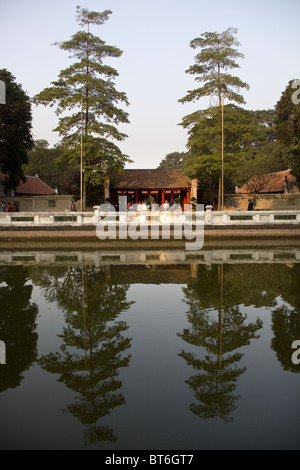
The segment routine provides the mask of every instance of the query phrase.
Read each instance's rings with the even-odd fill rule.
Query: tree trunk
[[[219,182],[218,197],[218,211],[222,210],[221,209],[221,195],[222,179],[220,174],[219,177]]]
[[[86,211],[86,182],[87,181],[83,180],[83,194],[82,209],[84,211]]]

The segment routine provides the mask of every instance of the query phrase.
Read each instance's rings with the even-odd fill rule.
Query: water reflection
[[[135,402],[142,399],[134,394],[141,377],[135,371],[134,361],[139,353],[140,373],[145,363],[152,372],[159,368],[159,395],[153,408],[170,414],[155,419],[145,408],[142,421],[152,437],[152,448],[159,448],[164,426],[181,410],[182,415],[171,435],[182,437],[183,422],[187,436],[182,448],[190,448],[191,439],[200,432],[196,425],[211,420],[233,425],[242,400],[241,381],[245,381],[250,390],[252,383],[247,381],[249,350],[254,351],[254,360],[260,362],[256,347],[265,328],[269,328],[265,347],[272,353],[271,361],[282,369],[295,375],[300,372],[300,367],[291,361],[291,345],[294,339],[300,339],[300,250],[279,248],[264,250],[203,250],[197,254],[178,251],[124,252],[0,252],[1,267],[0,272],[0,339],[6,342],[8,366],[0,367],[0,393],[15,387],[22,389],[25,372],[36,366],[68,389],[68,400],[59,408],[66,414],[73,417],[82,429],[84,446],[106,443],[126,448],[128,436],[136,434],[136,429],[131,429],[131,421],[138,413]],[[44,333],[45,326],[41,326],[40,317],[45,315],[43,301],[56,306],[63,319],[58,328],[58,338]],[[141,292],[140,287],[148,292],[154,284],[161,305],[158,315],[149,304],[135,316],[131,314]],[[178,299],[178,312],[174,315],[174,304],[164,293],[165,285],[172,285]],[[38,341],[49,341],[45,352],[38,352]],[[170,388],[168,384],[173,380],[177,388],[170,401]],[[154,357],[162,358],[159,367],[152,357],[151,347],[156,350]],[[147,329],[144,324],[151,325],[151,339]],[[38,304],[32,300],[39,296],[43,298]],[[183,406],[180,399],[189,396]],[[155,430],[146,423],[155,422]],[[127,377],[132,386],[124,384]],[[143,323],[143,314],[149,323]],[[202,419],[188,421],[196,416]],[[118,420],[125,421],[118,427]],[[39,295],[34,297],[34,288]],[[24,397],[24,407],[28,404]]]
[[[299,365],[295,364],[291,361],[291,343],[293,339],[300,338],[300,309],[290,307],[286,305],[277,308],[272,311],[272,329],[274,336],[271,342],[271,347],[284,370],[296,373],[300,372]]]
[[[239,351],[241,347],[250,344],[250,339],[257,338],[256,331],[262,328],[262,322],[258,317],[255,323],[251,322],[246,324],[247,315],[243,315],[239,307],[223,303],[224,278],[222,265],[217,266],[218,277],[215,272],[209,271],[209,277],[213,275],[214,280],[218,279],[214,289],[212,284],[203,283],[203,272],[199,273],[197,280],[193,282],[184,289],[185,301],[189,307],[188,320],[191,326],[178,335],[187,343],[204,348],[202,354],[190,353],[184,350],[179,354],[195,371],[201,371],[189,378],[186,382],[194,392],[197,403],[190,404],[190,410],[196,415],[202,418],[213,418],[218,417],[227,422],[232,420],[230,414],[234,411],[239,395],[235,394],[236,383],[240,375],[246,371],[246,367],[239,367],[238,364],[244,355]],[[205,287],[215,292],[208,307],[205,303],[203,293]],[[212,315],[217,311],[217,316]]]
[[[64,411],[68,411],[85,426],[84,440],[86,445],[102,440],[113,441],[117,439],[111,427],[101,425],[101,419],[115,408],[125,404],[126,400],[121,391],[122,383],[118,378],[120,367],[128,367],[131,355],[123,355],[130,347],[131,339],[124,337],[124,332],[129,328],[125,321],[116,321],[120,313],[128,310],[132,303],[126,300],[127,285],[113,285],[106,268],[96,270],[93,266],[70,266],[59,272],[52,268],[46,270],[37,268],[34,273],[35,282],[42,287],[42,291],[46,299],[57,302],[65,317],[65,326],[60,336],[62,343],[59,352],[54,352],[40,357],[39,363],[47,372],[60,375],[58,381],[63,383],[76,393],[74,402],[69,404]]]
[[[33,287],[29,283],[29,269],[25,267],[14,267],[10,266],[1,269],[0,284],[0,324],[1,340],[5,342],[6,348],[6,355],[10,367],[0,366],[0,392],[17,387],[21,384],[24,371],[28,370],[37,358],[37,342],[38,336],[36,331],[37,323],[38,306],[30,301]]]

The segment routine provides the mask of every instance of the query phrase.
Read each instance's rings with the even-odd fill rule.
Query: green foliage
[[[231,104],[224,106],[224,184],[225,192],[233,192],[235,184],[243,184],[253,175],[254,167],[256,173],[269,171],[276,168],[273,160],[266,158],[267,154],[266,148],[275,147],[275,137],[272,126],[273,113],[269,111],[261,112],[246,110],[235,105]],[[219,178],[222,162],[220,156],[221,134],[221,124],[218,107],[212,107],[206,110],[198,111],[184,118],[181,125],[189,131],[188,146],[189,151],[184,161],[185,172],[191,177],[198,178],[201,186],[200,190],[202,202],[213,204],[216,200],[219,188]]]
[[[280,143],[282,144],[287,157],[288,164],[291,169],[292,174],[296,177],[297,182],[300,183],[300,104],[295,103],[292,98],[295,91],[293,84],[294,80],[291,80],[282,94],[275,107],[275,124],[276,134]]]
[[[183,168],[183,162],[186,156],[186,152],[173,152],[171,153],[166,155],[166,157],[162,160],[157,168],[158,169],[179,169]]]
[[[25,181],[25,176],[22,167],[23,163],[27,163],[27,152],[33,147],[33,141],[31,131],[32,123],[31,106],[29,98],[20,85],[16,83],[15,78],[10,72],[5,69],[0,69],[0,79],[5,83],[6,93],[6,104],[0,104],[0,170],[8,175],[8,180],[6,184],[7,189],[14,189],[20,184],[20,180]]]
[[[296,177],[296,180],[299,186],[300,182],[300,142],[299,144],[292,147],[291,146],[289,158],[291,170],[291,174]]]
[[[198,111],[183,118],[181,125],[189,131],[188,145],[189,155],[185,160],[184,164],[187,174],[194,177],[201,178],[210,188],[205,197],[210,200],[205,202],[214,203],[218,195],[220,205],[220,185],[216,180],[221,178],[222,166],[222,103],[225,98],[236,103],[244,103],[244,98],[238,93],[241,88],[249,89],[249,86],[237,77],[229,74],[228,70],[240,67],[236,59],[244,57],[236,48],[240,45],[235,38],[237,30],[232,27],[221,33],[211,32],[203,33],[200,37],[193,40],[190,44],[193,49],[200,48],[200,52],[195,57],[195,64],[185,72],[194,75],[197,82],[203,82],[202,86],[191,91],[178,102],[184,103],[198,100],[204,96],[217,97],[218,106],[210,108],[204,111]],[[246,124],[248,130],[250,123],[242,124],[238,130],[239,123],[235,119],[234,131],[230,136],[230,129],[234,127],[230,123],[230,119],[234,119],[235,108],[231,107],[227,116],[228,122],[227,137],[227,167],[236,165],[235,150],[241,148],[247,138],[242,127]],[[242,138],[240,132],[244,133]]]
[[[90,25],[101,25],[109,18],[111,11],[107,10],[101,13],[93,12],[77,7],[78,21],[81,26],[87,27],[87,31],[80,31],[74,34],[70,40],[55,44],[61,49],[69,52],[71,57],[77,59],[74,64],[61,71],[57,81],[52,82],[52,86],[45,89],[32,100],[37,104],[56,106],[56,111],[59,118],[59,123],[56,130],[61,137],[65,150],[58,161],[79,167],[81,151],[81,136],[83,157],[84,179],[88,184],[93,185],[102,183],[106,173],[119,171],[129,160],[111,140],[121,141],[127,137],[116,128],[121,123],[128,123],[128,113],[118,107],[120,103],[129,104],[125,93],[117,91],[114,81],[119,72],[110,66],[104,64],[104,58],[119,58],[123,52],[116,47],[107,45],[104,41],[90,33]],[[69,115],[70,110],[74,113]]]
[[[63,146],[59,144],[49,149],[49,143],[45,140],[38,140],[34,142],[34,146],[32,150],[28,152],[28,164],[24,165],[23,169],[25,174],[29,175],[33,175],[37,173],[40,178],[53,188],[57,188],[60,194],[70,194],[74,195],[78,190],[79,172],[77,168],[75,167],[63,165],[59,166],[58,161],[64,151]]]
[[[235,48],[240,45],[234,36],[238,30],[234,28],[229,28],[222,33],[210,32],[204,33],[198,38],[191,41],[190,46],[194,49],[201,48],[200,52],[195,57],[195,64],[189,68],[186,72],[196,76],[195,80],[199,82],[203,82],[203,86],[188,92],[186,96],[178,101],[183,103],[197,100],[205,96],[217,96],[219,105],[221,105],[221,97],[227,98],[229,101],[233,101],[239,103],[244,103],[244,98],[237,92],[242,88],[250,88],[247,84],[243,82],[237,77],[226,73],[227,70],[240,67],[235,60],[244,56]]]

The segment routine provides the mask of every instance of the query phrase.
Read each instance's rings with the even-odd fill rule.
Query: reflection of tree
[[[243,264],[229,265],[224,266],[224,295],[232,303],[239,304],[242,298],[243,305],[252,305],[256,307],[276,307],[277,303],[277,298],[280,297],[298,310],[300,309],[299,283],[300,277],[300,263],[295,263],[292,268],[283,263],[266,263],[262,264],[258,263],[249,264],[247,265]]]
[[[28,369],[35,360],[37,356],[37,342],[38,336],[36,332],[36,319],[38,311],[37,305],[30,302],[33,286],[25,283],[28,281],[28,269],[21,266],[15,267],[8,267],[1,278],[6,285],[0,288],[0,330],[1,334],[0,339],[5,342],[6,348],[6,365],[0,366],[0,392],[12,388],[19,386],[23,378],[22,372]]]
[[[83,268],[71,266],[65,271],[64,276],[55,277],[55,272],[50,276],[44,272],[41,281],[46,298],[56,299],[60,307],[65,310],[65,320],[67,325],[60,336],[63,342],[59,352],[49,354],[41,357],[40,362],[43,368],[50,372],[60,375],[59,381],[78,394],[73,404],[66,407],[65,411],[69,411],[82,423],[86,426],[85,439],[86,445],[102,440],[116,441],[113,430],[108,427],[97,424],[99,419],[110,413],[112,409],[125,403],[125,399],[120,390],[122,383],[117,377],[119,373],[119,368],[129,366],[130,354],[126,357],[122,355],[130,346],[131,340],[122,336],[128,327],[124,321],[116,321],[116,317],[123,311],[129,308],[131,303],[126,301],[127,286],[112,285],[107,278],[104,268],[96,271],[94,267],[87,267]]]
[[[249,344],[251,339],[256,337],[255,332],[262,327],[262,323],[259,319],[254,323],[245,324],[247,316],[239,312],[239,307],[223,305],[223,266],[219,266],[218,278],[214,278],[214,285],[219,285],[219,298],[215,300],[213,307],[219,313],[215,319],[212,310],[204,307],[201,296],[195,287],[198,283],[193,283],[184,291],[189,309],[188,317],[191,327],[184,330],[182,334],[177,334],[186,342],[195,346],[204,347],[207,352],[203,358],[199,358],[195,353],[182,351],[179,355],[196,370],[203,372],[191,377],[186,382],[193,390],[199,403],[190,405],[191,412],[203,418],[212,418],[217,416],[226,421],[231,421],[229,416],[235,408],[235,401],[240,397],[234,394],[238,378],[247,368],[238,368],[236,364],[241,360],[243,354],[237,351],[241,347]]]
[[[289,309],[285,304],[272,312],[272,328],[274,333],[274,337],[271,342],[271,348],[275,351],[276,355],[284,370],[288,370],[292,372],[300,372],[299,365],[293,364],[291,358],[293,351],[291,347],[293,341],[300,338],[300,311],[295,309]]]

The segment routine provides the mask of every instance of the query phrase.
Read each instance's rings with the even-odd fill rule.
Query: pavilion
[[[149,197],[153,197],[155,202],[160,205],[166,202],[172,203],[180,197],[180,203],[182,207],[191,202],[193,198],[197,199],[197,180],[188,178],[181,169],[133,169],[131,170],[123,170],[119,180],[110,184],[107,179],[106,184],[105,192],[110,198],[112,204],[118,204],[118,196],[123,195],[127,196],[128,201],[137,204],[146,201]]]

